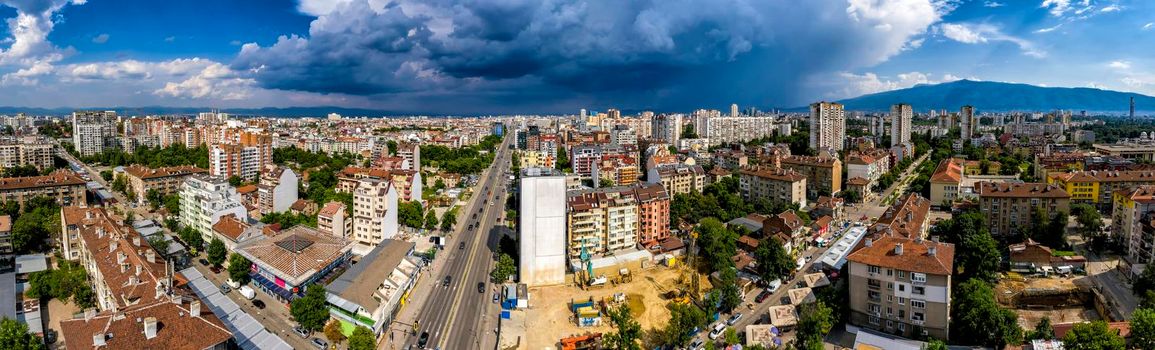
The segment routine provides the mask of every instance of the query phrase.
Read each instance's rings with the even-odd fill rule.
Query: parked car
[[[765,290],[761,291],[754,300],[758,303],[761,303],[772,294],[769,291]]]
[[[218,274],[222,272],[222,270],[220,267],[216,266],[211,266],[210,269],[212,272]]]
[[[484,293],[485,289],[485,283],[483,282],[478,282],[477,287],[479,293]]]
[[[231,292],[232,288],[226,283],[220,286],[220,290],[222,294],[226,294],[230,292]]]
[[[265,309],[266,306],[264,302],[260,300],[253,300],[252,303],[252,305],[258,309],[262,309],[261,310]]]
[[[727,319],[726,324],[732,326],[738,322],[741,318],[743,316],[742,313],[738,312],[734,313],[731,317]]]
[[[704,349],[704,340],[700,339],[694,339],[694,340],[690,345],[688,349],[693,350],[700,350]]]
[[[209,266],[210,264],[208,260],[203,258],[198,260],[198,262],[204,266]]]
[[[294,333],[295,333],[304,338],[308,338],[310,333],[299,326],[297,326],[293,328]]]
[[[767,288],[765,290],[771,293],[775,292],[781,287],[782,283],[781,279],[776,279],[771,281],[767,284]]]
[[[708,336],[709,336],[709,339],[716,339],[722,335],[726,328],[726,324],[721,322],[717,323],[719,324],[714,325]]]
[[[312,338],[311,343],[319,349],[327,349],[328,345],[327,341],[317,338]]]

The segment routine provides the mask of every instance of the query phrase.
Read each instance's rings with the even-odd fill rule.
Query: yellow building
[[[1101,211],[1110,211],[1113,203],[1112,195],[1117,191],[1124,191],[1131,187],[1143,185],[1155,185],[1155,171],[1143,170],[1134,170],[1130,171],[1078,171],[1062,173],[1051,173],[1047,179],[1047,183],[1058,185],[1070,194],[1072,203],[1085,203],[1094,205]]]

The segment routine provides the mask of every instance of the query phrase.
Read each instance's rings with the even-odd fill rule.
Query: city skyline
[[[1016,82],[1045,86],[1094,87],[1155,95],[1155,71],[1150,71],[1149,49],[1139,44],[1155,34],[1154,4],[1139,1],[1053,0],[1022,2],[909,0],[882,2],[850,0],[799,3],[735,1],[706,1],[660,6],[642,1],[619,7],[603,2],[460,4],[456,1],[415,2],[341,1],[211,1],[198,3],[82,0],[0,0],[0,17],[9,21],[0,31],[0,105],[30,107],[145,106],[248,108],[259,107],[324,106],[448,114],[481,111],[497,113],[558,112],[593,106],[616,106],[624,110],[690,110],[703,107],[725,110],[729,106],[792,107],[906,87],[962,79]]]

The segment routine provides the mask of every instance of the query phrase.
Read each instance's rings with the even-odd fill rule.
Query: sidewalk
[[[435,279],[430,277],[434,270],[439,269],[446,259],[442,256],[436,258],[429,266],[423,267],[417,281],[404,305],[398,313],[395,319],[388,327],[378,345],[378,349],[402,349],[406,346],[405,342],[413,331],[413,326],[427,298],[431,293]]]

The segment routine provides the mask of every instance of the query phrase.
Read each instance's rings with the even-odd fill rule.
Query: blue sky
[[[254,107],[337,106],[434,113],[568,112],[581,108],[653,109],[663,111],[684,111],[696,108],[727,108],[730,103],[763,108],[799,106],[809,102],[960,79],[1019,82],[1049,86],[1096,87],[1155,95],[1155,2],[1140,0],[824,0],[802,1],[768,0],[244,0],[162,1],[146,0],[0,0],[0,101],[0,105],[36,107],[135,106]]]

